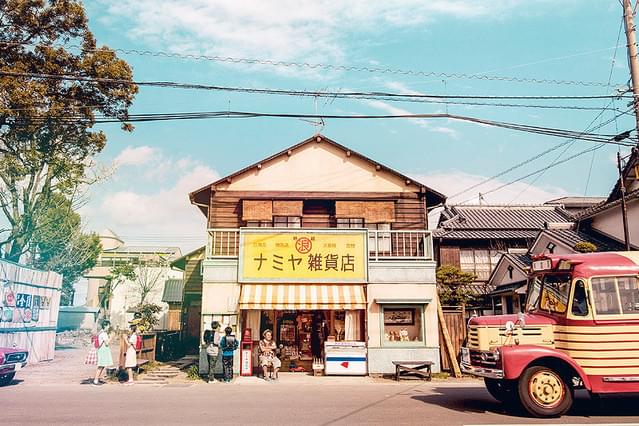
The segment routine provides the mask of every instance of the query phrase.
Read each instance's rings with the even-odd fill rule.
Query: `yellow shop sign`
[[[367,279],[367,232],[360,230],[348,230],[332,231],[316,230],[308,231],[280,229],[275,232],[271,230],[243,229],[240,233],[240,249],[239,282],[286,282],[290,283],[307,282],[350,282],[365,283]]]

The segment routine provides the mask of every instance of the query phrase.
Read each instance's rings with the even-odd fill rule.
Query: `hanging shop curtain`
[[[358,311],[352,310],[348,310],[345,314],[345,341],[357,341],[360,339],[361,331],[360,316]]]
[[[248,310],[246,318],[246,327],[251,329],[252,341],[256,341],[261,339],[260,332],[261,314],[261,310]]]
[[[243,284],[240,299],[240,309],[264,309],[291,310],[340,309],[366,309],[366,302],[363,285],[348,285],[344,284],[324,285],[258,284]]]

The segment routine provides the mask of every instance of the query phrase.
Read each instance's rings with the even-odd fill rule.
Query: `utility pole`
[[[623,226],[624,236],[625,250],[630,252],[630,242],[628,224],[627,210],[626,201],[626,191],[621,160],[621,156],[619,152],[617,152],[617,163],[619,175],[620,182],[621,204]]]
[[[632,85],[633,99],[633,109],[635,113],[635,127],[639,133],[639,54],[637,46],[636,28],[634,22],[632,0],[623,0],[623,11],[625,30],[627,41],[627,48]],[[617,164],[619,173],[619,177],[621,197],[622,216],[624,233],[625,250],[630,251],[630,239],[628,227],[628,223],[626,199],[625,177],[623,173],[620,154],[618,151],[617,156]]]
[[[635,114],[636,127],[639,131],[639,61],[636,34],[636,30],[633,17],[633,9],[631,0],[623,0],[625,30],[627,41],[627,47],[632,84],[633,100],[633,107]]]

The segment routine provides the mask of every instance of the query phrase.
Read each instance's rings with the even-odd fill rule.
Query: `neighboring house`
[[[433,234],[437,259],[440,265],[457,265],[461,270],[476,274],[476,292],[485,294],[492,289],[487,284],[492,272],[504,252],[526,253],[536,238],[540,230],[549,226],[562,227],[572,226],[570,215],[562,206],[546,205],[513,205],[509,206],[491,205],[456,205],[445,207],[441,214],[437,228]]]
[[[184,283],[182,297],[181,327],[183,339],[186,348],[191,352],[196,351],[199,347],[199,341],[201,334],[202,292],[203,285],[202,264],[205,257],[205,247],[203,246],[175,260],[171,264],[172,268],[182,271],[183,275],[182,280]]]
[[[86,306],[95,308],[99,307],[108,310],[110,319],[114,327],[123,329],[128,327],[128,322],[132,317],[133,313],[130,309],[140,303],[141,297],[139,286],[140,280],[146,280],[147,284],[151,288],[144,302],[154,303],[163,307],[157,329],[166,329],[167,323],[168,304],[162,301],[164,290],[165,281],[170,278],[181,279],[181,272],[170,269],[170,262],[180,257],[181,253],[179,247],[137,246],[127,246],[113,231],[105,230],[99,236],[103,249],[94,268],[85,274],[88,284]],[[115,288],[111,297],[105,301],[104,291],[108,276],[115,265],[133,264],[138,279],[133,281],[126,281]]]
[[[606,197],[589,197],[571,196],[567,196],[548,201],[543,204],[548,205],[552,205],[561,206],[564,210],[573,215],[590,208],[603,202],[606,200]]]
[[[443,203],[445,196],[420,183],[321,135],[317,135],[191,193],[190,200],[207,217],[209,238],[202,267],[201,325],[208,328],[212,319],[233,327],[237,335],[250,335],[255,344],[265,329],[273,330],[276,343],[282,346],[283,372],[296,365],[311,371],[313,360],[331,340],[349,342],[360,355],[326,365],[327,371],[379,374],[396,372],[392,360],[418,359],[434,361],[433,371],[439,371],[439,338],[436,300],[435,265],[427,216],[428,208]]]
[[[168,303],[168,309],[165,329],[168,331],[181,331],[182,327],[182,312],[184,288],[184,281],[181,279],[176,279],[172,278],[166,280],[164,284],[164,289],[162,297],[162,302]]]
[[[589,229],[623,244],[625,242],[622,211],[621,180],[617,179],[609,195],[605,201],[575,215],[574,220],[579,223],[579,229]],[[630,247],[634,250],[639,248],[639,154],[637,150],[633,150],[622,171],[623,180],[626,191],[626,198],[629,238]]]

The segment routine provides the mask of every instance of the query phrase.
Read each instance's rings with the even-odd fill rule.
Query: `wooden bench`
[[[415,361],[392,361],[396,368],[395,378],[398,382],[401,376],[406,376],[413,375],[422,378],[424,378],[429,381],[432,379],[432,375],[431,368],[434,362],[430,361],[421,361],[417,360]]]

